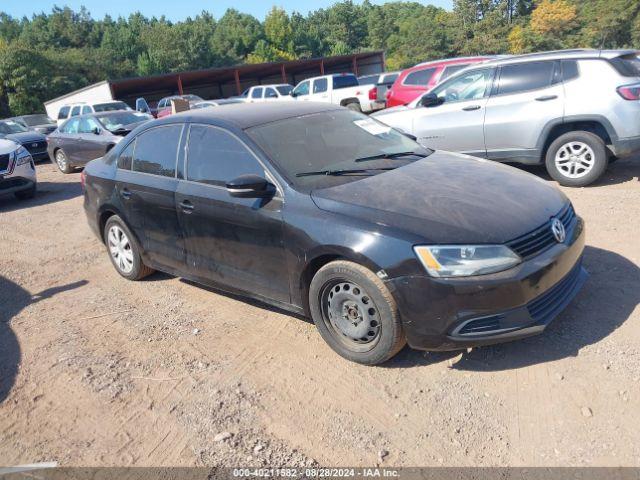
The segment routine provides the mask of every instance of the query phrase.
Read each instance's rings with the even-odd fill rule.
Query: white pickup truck
[[[282,101],[289,101],[293,99],[290,95],[293,87],[288,84],[273,84],[271,85],[261,85],[253,86],[245,90],[239,97],[242,98],[248,103],[259,103],[277,100]]]
[[[353,110],[368,113],[384,108],[385,102],[377,100],[377,87],[369,85],[360,85],[356,76],[352,74],[334,74],[310,78],[301,82],[293,89],[291,96],[299,101],[313,101],[329,103],[344,106]]]

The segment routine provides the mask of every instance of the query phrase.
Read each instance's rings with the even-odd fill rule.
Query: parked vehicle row
[[[565,186],[585,186],[597,180],[603,174],[610,160],[631,155],[640,151],[640,64],[636,51],[610,51],[576,50],[525,55],[496,59],[476,64],[455,74],[406,106],[391,108],[375,114],[377,120],[415,136],[419,142],[431,148],[459,152],[493,160],[530,164],[544,164],[552,178]]]
[[[394,356],[406,343],[416,349],[449,350],[513,340],[542,332],[579,291],[587,275],[581,264],[585,226],[566,197],[555,187],[515,168],[426,148],[394,129],[360,113],[322,102],[266,102],[193,110],[142,124],[101,158],[90,162],[83,172],[85,193],[84,207],[91,228],[105,245],[116,272],[129,280],[140,280],[155,269],[254,298],[312,318],[322,338],[342,357],[365,364],[378,364]]]

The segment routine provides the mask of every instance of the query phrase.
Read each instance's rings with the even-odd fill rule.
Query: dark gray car
[[[57,127],[57,123],[45,114],[33,114],[27,115],[13,117],[10,119],[30,130],[46,135],[53,132]]]
[[[153,117],[147,114],[133,111],[111,111],[113,112],[94,113],[71,118],[64,123],[54,132],[49,136],[48,153],[50,159],[64,173],[71,173],[75,167],[81,167],[91,160],[101,157],[118,143],[121,139],[142,122],[147,121]]]

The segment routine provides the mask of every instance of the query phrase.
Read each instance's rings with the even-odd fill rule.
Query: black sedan
[[[584,224],[564,195],[555,187],[515,168],[451,153],[429,151],[402,134],[358,113],[328,104],[295,103],[245,104],[186,112],[142,125],[103,158],[90,163],[85,170],[85,210],[91,227],[107,247],[112,264],[122,276],[135,281],[157,269],[267,302],[311,317],[325,341],[344,358],[366,364],[377,364],[391,358],[406,342],[416,349],[447,350],[512,340],[541,332],[577,293],[587,276],[581,264],[584,245]]]
[[[51,161],[57,165],[61,172],[70,173],[77,167],[82,167],[88,162],[102,156],[120,142],[129,132],[140,124],[152,118],[149,114],[131,111],[110,111],[108,112],[94,113],[70,118],[55,131],[47,137],[48,143],[48,154]]]
[[[13,117],[10,119],[20,124],[29,130],[35,131],[45,135],[53,132],[57,127],[57,122],[48,117],[46,114],[33,114],[27,115]]]
[[[30,154],[34,161],[44,160],[48,158],[47,151],[47,139],[43,134],[29,130],[18,122],[10,119],[0,120],[0,138],[11,140],[23,146]]]

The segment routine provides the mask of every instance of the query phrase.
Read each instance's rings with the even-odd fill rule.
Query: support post
[[[287,78],[285,67],[285,63],[281,64],[281,70],[282,82],[284,83],[288,83]]]
[[[235,83],[237,92],[237,95],[239,95],[243,92],[241,92],[241,87],[240,82],[238,69],[235,69],[234,72]]]
[[[320,73],[321,75],[325,75],[324,65],[324,61],[322,58],[320,61]]]
[[[181,77],[182,76],[178,75],[177,83],[178,87],[178,91],[179,95],[183,95],[183,89]]]
[[[358,70],[357,59],[357,55],[354,55],[353,57],[352,66],[353,72],[357,77],[358,75]]]

